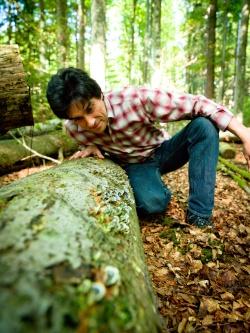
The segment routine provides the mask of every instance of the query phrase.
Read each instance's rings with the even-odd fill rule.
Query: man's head
[[[73,120],[78,125],[84,129],[97,133],[102,133],[105,129],[107,125],[107,115],[105,105],[102,96],[101,88],[88,74],[80,69],[69,67],[71,68],[61,69],[56,74],[51,77],[47,87],[47,98],[52,110],[59,118]]]

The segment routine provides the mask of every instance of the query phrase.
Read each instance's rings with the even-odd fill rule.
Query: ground
[[[201,229],[185,224],[185,217],[186,201],[188,193],[187,167],[183,168],[164,177],[166,183],[173,192],[173,198],[166,213],[139,221],[140,222],[146,258],[157,299],[159,310],[163,317],[164,327],[163,332],[250,332],[250,269],[249,254],[250,232],[250,196],[238,187],[234,181],[218,171],[214,215],[214,229]],[[0,177],[0,186],[48,167],[49,165],[36,168],[31,168]],[[242,154],[238,153],[236,159],[237,164],[242,164],[244,160]]]

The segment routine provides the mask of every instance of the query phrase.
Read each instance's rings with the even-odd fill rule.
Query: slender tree
[[[207,50],[206,61],[207,65],[206,76],[205,95],[209,98],[214,98],[214,81],[215,59],[215,52],[216,30],[216,20],[217,4],[217,0],[210,0],[210,3],[208,9],[207,16],[208,14],[207,35]]]
[[[235,77],[234,98],[234,107],[235,113],[243,112],[244,99],[246,92],[245,78],[246,64],[246,52],[247,44],[248,28],[249,18],[250,4],[250,0],[243,0],[239,23],[238,34],[236,52],[236,73]]]
[[[41,68],[44,70],[46,70],[46,65],[47,61],[46,57],[46,53],[45,38],[43,38],[45,35],[45,4],[44,0],[39,0],[40,16],[39,24],[40,34],[40,40],[39,49],[40,47],[39,53],[39,57]]]
[[[161,76],[160,66],[161,60],[161,0],[153,0],[152,3],[152,67],[153,71],[151,79],[151,83],[154,84],[158,84],[160,80]]]
[[[144,48],[144,58],[143,75],[143,79],[144,83],[149,82],[151,70],[151,51],[152,49],[151,45],[152,41],[151,35],[152,37],[152,0],[147,0],[146,5],[146,26]]]
[[[136,12],[137,0],[133,0],[132,3],[132,8],[131,27],[131,36],[130,47],[129,66],[129,82],[132,83],[133,83],[133,73],[135,76],[135,74],[133,70],[133,66],[135,55],[135,28]]]
[[[92,37],[91,53],[90,64],[90,73],[93,78],[96,79],[102,88],[105,89],[105,45],[106,17],[105,0],[93,0],[91,7],[91,15]]]
[[[223,22],[222,29],[222,38],[221,43],[222,43],[221,47],[220,68],[220,80],[219,95],[219,99],[222,103],[223,102],[225,91],[225,86],[226,66],[227,68],[226,59],[226,55],[228,39],[229,28],[228,9],[228,0],[224,0],[223,2],[223,6],[222,21]]]
[[[84,51],[85,45],[85,0],[78,0],[78,36],[77,55],[77,66],[82,69],[84,69],[85,63],[85,49]]]
[[[67,1],[65,0],[57,0],[56,5],[57,3],[57,29],[58,49],[58,59],[59,65],[64,68],[67,64],[68,43],[68,36],[67,15]]]

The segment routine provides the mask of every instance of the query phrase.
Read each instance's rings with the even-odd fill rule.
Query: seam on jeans
[[[210,214],[208,215],[199,213],[197,212],[192,209],[191,210],[188,206],[188,210],[192,213],[198,216],[205,218],[208,218],[212,215]]]

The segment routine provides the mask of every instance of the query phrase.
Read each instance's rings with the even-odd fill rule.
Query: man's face
[[[106,110],[104,102],[102,99],[93,98],[85,103],[83,103],[80,101],[73,102],[70,106],[68,113],[68,119],[72,120],[77,125],[86,130],[96,133],[103,133],[106,128],[108,123],[108,119]]]

